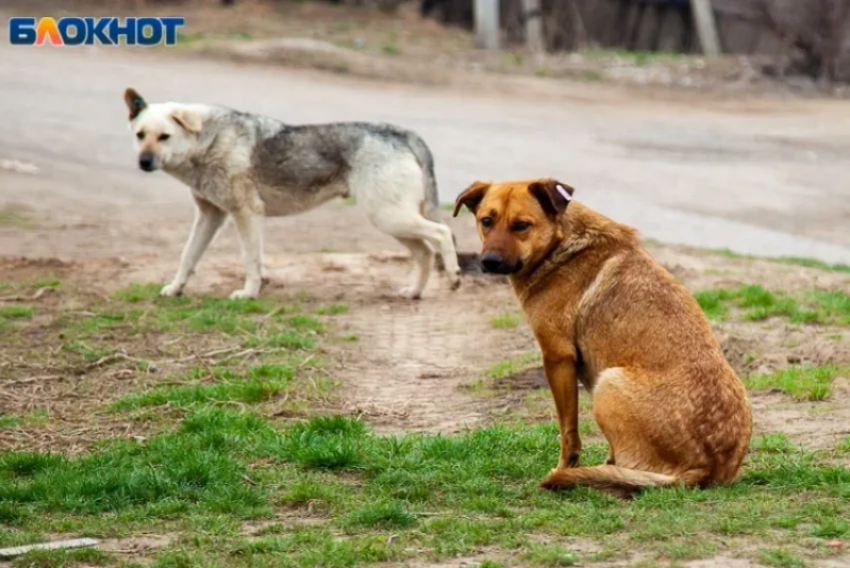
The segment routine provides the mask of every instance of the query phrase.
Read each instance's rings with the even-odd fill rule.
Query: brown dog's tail
[[[673,485],[681,481],[677,478],[672,476],[639,470],[620,467],[613,465],[600,465],[602,466],[559,469],[553,472],[541,483],[541,487],[552,490],[572,487],[582,485],[619,494],[628,494],[646,488]]]

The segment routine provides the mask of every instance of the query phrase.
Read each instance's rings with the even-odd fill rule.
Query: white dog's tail
[[[432,221],[445,224],[441,213],[438,190],[435,173],[433,155],[424,140],[413,132],[407,131],[406,136],[406,143],[416,158],[423,173],[423,182],[425,193],[425,200],[422,205],[422,215]],[[457,252],[458,263],[462,272],[481,272],[478,254],[474,253],[463,253]],[[440,271],[446,270],[442,255],[438,253],[435,260],[435,267]],[[457,248],[457,239],[452,231],[453,245]]]
[[[409,131],[404,131],[405,142],[417,160],[423,173],[423,182],[425,193],[425,201],[422,207],[424,216],[430,220],[437,222],[444,223],[441,216],[438,191],[434,168],[434,161],[432,153],[423,139],[413,132]]]

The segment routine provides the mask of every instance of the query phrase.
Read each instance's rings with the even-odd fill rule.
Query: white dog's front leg
[[[186,284],[203,254],[215,235],[226,219],[226,213],[210,203],[202,200],[196,200],[197,208],[194,223],[189,237],[182,252],[179,269],[172,282],[161,290],[161,295],[168,296],[177,296],[181,295]]]
[[[230,299],[256,298],[259,294],[261,288],[263,275],[262,259],[263,251],[263,215],[249,212],[233,213],[234,223],[239,234],[242,253],[246,268],[246,278],[244,288],[231,293]]]

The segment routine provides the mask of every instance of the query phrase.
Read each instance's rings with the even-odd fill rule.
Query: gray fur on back
[[[426,202],[423,207],[423,214],[429,219],[440,222],[439,205],[432,153],[422,138],[414,132],[391,124],[359,122],[342,122],[319,124],[290,125],[268,117],[246,113],[222,107],[216,107],[212,115],[206,119],[203,136],[208,139],[208,156],[219,156],[235,143],[241,145],[247,143],[250,150],[249,175],[261,186],[285,189],[294,202],[313,202],[317,193],[333,188],[341,195],[347,196],[347,177],[356,165],[355,157],[366,140],[375,139],[388,146],[389,152],[411,153],[422,170]]]

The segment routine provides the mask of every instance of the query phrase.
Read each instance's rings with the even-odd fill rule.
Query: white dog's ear
[[[129,120],[133,120],[147,107],[147,103],[143,98],[134,88],[126,88],[124,95],[124,99],[129,111]]]
[[[202,131],[202,119],[199,113],[192,109],[183,107],[174,109],[171,113],[171,117],[182,127],[189,132],[198,133]]]

